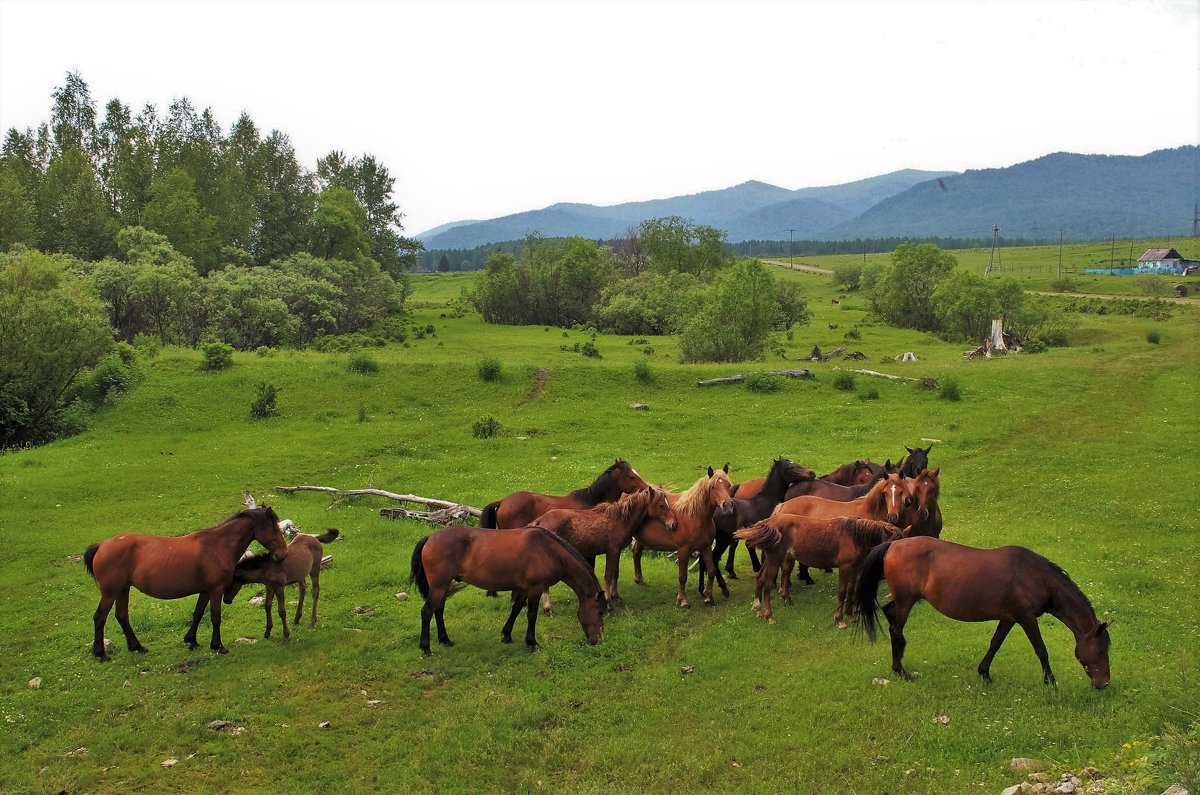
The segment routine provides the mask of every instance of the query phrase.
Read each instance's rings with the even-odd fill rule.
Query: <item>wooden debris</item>
[[[449,508],[444,508],[431,511],[425,511],[400,508],[380,508],[380,515],[385,518],[394,519],[408,518],[428,522],[432,524],[444,526],[454,523],[461,523],[471,517],[478,518],[479,513],[467,506],[456,505]]]
[[[470,516],[478,518],[482,515],[481,509],[449,501],[409,494],[400,494],[380,489],[367,488],[363,489],[339,489],[334,487],[320,486],[301,485],[297,486],[277,486],[274,490],[289,494],[301,491],[313,491],[331,494],[337,497],[372,496],[377,496],[402,502],[412,502],[442,509],[462,509]]]
[[[843,358],[843,360],[865,360],[868,358],[866,354],[860,351],[853,351],[846,354]]]
[[[858,369],[851,371],[860,374],[894,380],[901,380],[913,382],[919,381],[920,379],[910,377],[886,374],[876,371],[865,369]]]
[[[759,371],[763,375],[778,375],[793,378],[811,378],[815,377],[811,371],[804,369],[789,369],[787,370]],[[710,379],[698,381],[696,385],[701,386],[740,382],[746,380],[747,374],[736,374],[738,375]]]

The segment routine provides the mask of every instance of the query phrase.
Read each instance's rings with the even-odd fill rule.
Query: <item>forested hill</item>
[[[631,227],[651,218],[677,216],[724,230],[731,241],[751,239],[780,239],[791,228],[796,239],[815,236],[836,224],[853,218],[867,208],[922,181],[948,176],[951,172],[905,170],[841,185],[805,188],[793,191],[753,180],[733,187],[678,197],[600,207],[592,204],[565,203],[494,219],[439,227],[416,236],[430,249],[467,249],[499,241],[521,239],[534,230],[547,237],[578,236],[593,239],[618,239]]]
[[[1200,147],[1187,146],[1153,152],[1139,157],[1056,153],[1006,168],[978,170],[918,184],[871,207],[858,217],[835,225],[819,237],[830,240],[906,235],[913,236],[974,237],[998,225],[1004,237],[1038,239],[1056,237],[1061,229],[1064,238],[1073,240],[1189,234],[1195,205],[1200,199]]]

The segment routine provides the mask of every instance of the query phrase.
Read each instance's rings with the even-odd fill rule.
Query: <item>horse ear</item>
[[[906,446],[905,447],[906,451],[911,455],[915,454],[915,450]]]
[[[707,470],[708,474],[708,477],[713,477],[714,473],[713,467],[709,466]]]
[[[938,478],[939,476],[940,471],[940,467],[937,469],[932,471],[932,473],[931,473],[934,478]]]
[[[724,466],[723,471],[727,474],[729,473],[730,465],[728,461]]]
[[[1100,623],[1095,632],[1098,635],[1105,630],[1113,625],[1115,623],[1114,619]]]
[[[909,537],[911,534],[913,529],[913,525],[909,525],[903,529],[900,534],[903,537]]]
[[[931,451],[933,444],[932,446],[932,442],[929,447],[925,448],[924,451],[927,456],[930,451]]]

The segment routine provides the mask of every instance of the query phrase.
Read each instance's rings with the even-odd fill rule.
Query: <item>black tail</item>
[[[497,522],[497,517],[498,509],[500,505],[500,501],[496,501],[489,504],[482,510],[482,514],[480,520],[480,527],[495,529],[498,527]]]
[[[859,573],[859,577],[851,601],[857,608],[862,620],[862,625],[871,641],[875,640],[879,608],[876,597],[879,584],[883,577],[885,556],[893,542],[886,542],[875,547],[869,552]]]
[[[422,561],[422,551],[430,536],[424,536],[417,543],[412,554],[409,583],[415,582],[422,596],[427,598],[429,591],[429,585]]]
[[[93,560],[100,546],[100,543],[94,543],[88,547],[83,556],[83,561],[88,574],[95,578],[93,567]]]
[[[340,531],[335,528],[330,528],[323,534],[316,536],[317,539],[320,543],[325,544],[332,542],[340,536]]]

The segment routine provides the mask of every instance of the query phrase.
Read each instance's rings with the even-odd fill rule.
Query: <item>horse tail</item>
[[[93,564],[94,558],[101,544],[97,542],[90,545],[86,550],[83,556],[83,560],[87,573],[95,579],[95,574],[93,568]]]
[[[315,536],[320,543],[325,544],[332,542],[339,537],[340,531],[335,528],[330,528],[323,534]]]
[[[767,549],[773,548],[779,544],[782,538],[782,534],[779,529],[771,525],[769,520],[764,520],[737,531],[733,534],[735,538],[742,539],[748,547],[762,548]]]
[[[415,583],[423,597],[428,598],[429,590],[429,583],[424,568],[422,557],[422,552],[429,538],[428,535],[419,540],[416,545],[412,554],[409,583]]]
[[[500,505],[500,501],[496,501],[487,505],[482,511],[480,522],[480,527],[494,529],[498,528],[497,519],[498,510]]]
[[[875,641],[879,607],[876,599],[879,583],[883,579],[884,567],[884,560],[893,542],[889,541],[876,546],[868,553],[860,570],[858,580],[851,601],[857,608],[862,620],[862,625],[871,641]]]

